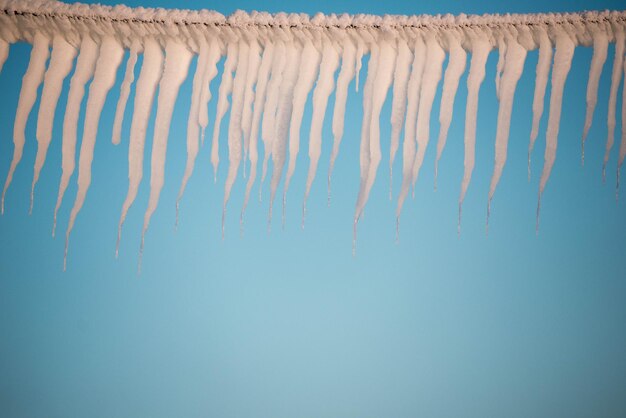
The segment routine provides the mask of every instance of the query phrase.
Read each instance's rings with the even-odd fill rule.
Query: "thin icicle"
[[[214,179],[216,182],[219,160],[219,141],[221,122],[229,107],[228,97],[232,91],[233,83],[233,73],[236,69],[239,52],[240,42],[229,42],[227,50],[227,56],[222,74],[221,84],[219,88],[218,99],[213,135],[211,151],[211,161],[214,171]]]
[[[597,103],[598,89],[601,73],[607,58],[608,50],[608,34],[604,31],[597,30],[593,34],[593,54],[589,74],[586,95],[586,113],[582,139],[582,153],[581,157],[584,166],[584,148],[590,128],[592,124],[594,111]]]
[[[624,27],[621,25],[616,25],[615,30],[615,55],[611,80],[610,96],[609,98],[607,124],[608,132],[605,154],[603,164],[602,173],[603,181],[605,180],[606,166],[608,162],[611,150],[614,143],[614,134],[616,123],[616,105],[618,90],[622,74],[622,67],[624,60],[625,36]]]
[[[390,179],[389,180],[389,199],[392,200],[393,165],[399,145],[399,141],[407,105],[407,87],[409,80],[412,55],[405,38],[402,35],[398,40],[398,53],[396,61],[393,84],[393,95],[391,115],[391,136],[390,145],[389,168]]]
[[[408,87],[406,116],[405,120],[403,144],[403,157],[402,182],[397,204],[396,215],[396,239],[398,239],[400,214],[411,184],[413,163],[414,163],[416,145],[415,138],[417,114],[419,103],[426,58],[426,47],[422,37],[418,35],[415,40],[414,49],[414,57]]]
[[[74,73],[70,81],[70,85],[64,118],[63,126],[62,153],[62,171],[57,200],[54,212],[52,235],[55,235],[57,219],[57,214],[61,204],[71,176],[75,168],[75,155],[78,121],[80,110],[80,105],[83,99],[86,83],[90,80],[93,75],[98,55],[98,45],[90,37],[86,36],[81,40],[80,51]]]
[[[255,96],[254,87],[257,81],[261,59],[260,52],[262,51],[258,41],[257,36],[251,36],[248,61],[248,69],[246,79],[242,116],[242,129],[244,144],[243,148],[244,154],[243,176],[246,177],[246,163],[248,156],[250,145],[250,133],[253,113],[252,112],[252,104]]]
[[[281,177],[286,157],[289,124],[292,112],[294,88],[297,80],[298,72],[301,62],[302,47],[295,40],[288,43],[286,48],[285,61],[289,63],[286,67],[284,73],[283,80],[280,86],[280,94],[275,118],[276,124],[274,132],[275,138],[272,145],[272,157],[274,165],[270,187],[270,201],[268,219],[268,226],[271,224],[273,204],[275,196]]]
[[[5,40],[1,38],[0,39],[0,74],[2,73],[2,69],[7,59],[9,54],[10,44]]]
[[[356,49],[352,41],[349,37],[345,37],[343,41],[343,47],[341,68],[337,79],[337,83],[332,123],[333,142],[327,179],[328,187],[328,203],[330,203],[330,186],[333,168],[339,152],[339,147],[343,136],[344,128],[344,121],[347,98],[348,88],[350,81],[355,77],[356,59]]]
[[[186,78],[191,60],[192,54],[183,43],[173,40],[168,40],[165,47],[165,58],[162,76],[159,85],[159,90],[152,148],[151,161],[150,190],[148,205],[144,216],[139,259],[139,272],[141,267],[141,260],[145,235],[152,215],[156,209],[164,180],[165,163],[170,124],[179,89]]]
[[[621,114],[622,118],[621,131],[621,139],[619,151],[619,155],[617,171],[616,176],[616,202],[619,198],[620,176],[620,171],[626,157],[626,123],[623,121],[626,121],[626,81],[623,85],[622,106],[622,110]],[[623,68],[624,74],[624,79],[626,80],[626,62],[624,62]]]
[[[360,36],[357,39],[356,54],[356,64],[355,71],[356,75],[355,86],[355,90],[358,94],[359,88],[359,77],[362,66],[362,59],[365,52],[367,52],[367,47]]]
[[[412,182],[413,192],[429,141],[430,116],[434,99],[441,76],[443,62],[445,58],[445,53],[438,41],[432,36],[427,38],[426,45],[426,62],[424,71],[422,87],[420,91],[420,95],[416,128],[416,134],[417,150],[412,170]]]
[[[569,72],[576,44],[572,40],[568,34],[564,29],[559,29],[556,36],[556,51],[554,57],[551,85],[550,107],[546,137],[546,143],[544,167],[541,177],[539,190],[536,229],[539,225],[539,213],[541,197],[544,191],[556,158],[556,154],[561,113],[563,93],[566,79]]]
[[[90,86],[88,99],[86,107],[85,119],[82,140],[79,159],[78,188],[73,208],[72,208],[66,233],[65,252],[63,266],[64,271],[66,267],[69,238],[77,216],[84,203],[91,180],[91,167],[100,117],[107,94],[114,84],[117,70],[122,60],[124,51],[122,46],[114,37],[105,37],[102,42],[97,61],[93,80]]]
[[[498,38],[498,60],[497,64],[495,80],[496,96],[499,101],[502,94],[500,94],[501,80],[505,66],[506,57],[507,45],[504,35],[500,35]]]
[[[236,178],[242,155],[242,121],[243,103],[245,91],[245,85],[248,72],[249,45],[242,41],[239,46],[239,51],[238,62],[232,90],[232,108],[230,116],[228,131],[228,148],[229,164],[227,177],[225,183],[222,216],[222,239],[224,236],[226,209],[232,188]]]
[[[539,26],[537,30],[539,49],[539,55],[536,70],[536,76],[533,103],[532,107],[533,113],[532,125],[528,150],[528,178],[530,182],[531,170],[531,157],[532,153],[538,133],[540,120],[543,113],[544,105],[545,95],[553,52],[552,45],[545,28]]]
[[[303,227],[306,213],[306,204],[317,169],[318,164],[321,153],[322,133],[323,122],[326,112],[329,97],[334,88],[334,75],[339,64],[339,52],[336,45],[327,37],[324,42],[323,51],[319,75],[313,95],[313,105],[312,118],[309,136],[309,156],[310,162],[303,202],[302,225]]]
[[[289,162],[283,192],[283,203],[285,203],[287,194],[292,176],[295,171],[297,156],[299,152],[300,144],[300,130],[305,106],[309,93],[312,88],[318,73],[321,55],[313,40],[306,39],[301,58],[301,66],[297,81],[294,89],[293,102],[293,107],[289,131]],[[326,46],[324,50],[326,54]]]
[[[196,158],[199,151],[199,140],[200,126],[198,121],[200,102],[204,86],[203,81],[206,70],[209,52],[209,46],[204,37],[199,36],[197,41],[199,45],[199,52],[195,71],[192,84],[191,102],[187,125],[186,147],[187,151],[187,158],[184,172],[176,202],[176,208],[175,227],[178,226],[180,200],[182,199],[187,184],[192,174]]]
[[[477,116],[479,94],[480,88],[485,76],[485,67],[491,48],[487,37],[474,35],[471,42],[472,56],[467,82],[467,87],[468,91],[467,96],[465,121],[464,144],[465,151],[464,164],[464,172],[459,200],[458,234],[460,232],[462,211],[462,207],[471,178],[475,163],[476,122]]]
[[[377,169],[381,159],[380,136],[380,113],[387,96],[389,88],[393,80],[397,50],[394,41],[382,39],[377,64],[376,77],[372,86],[372,105],[371,116],[369,121],[369,163],[367,177],[362,196],[355,213],[355,219],[358,219],[367,203],[370,192],[376,177]]]
[[[131,46],[124,77],[120,90],[120,95],[117,103],[113,126],[112,143],[116,145],[120,143],[121,139],[121,134],[123,119],[131,87],[134,80],[134,71],[137,60],[138,53],[140,53],[142,48],[140,43],[138,40],[134,40]]]
[[[453,112],[454,102],[460,79],[465,69],[467,57],[465,51],[462,47],[460,41],[458,32],[451,32],[448,37],[449,49],[449,63],[445,71],[440,108],[439,120],[440,122],[440,128],[437,146],[437,154],[435,164],[434,187],[437,188],[438,164],[446,144],[448,132],[451,123]]]
[[[38,114],[36,136],[38,145],[34,168],[34,172],[31,190],[30,206],[29,213],[31,213],[33,208],[34,194],[35,187],[37,183],[46,158],[47,153],[52,137],[52,133],[54,118],[59,97],[63,86],[63,82],[72,69],[73,64],[76,53],[76,49],[71,45],[61,36],[58,35],[53,38],[53,46],[49,66],[44,77],[43,86],[40,105]]]
[[[495,162],[494,171],[491,180],[488,198],[487,223],[487,229],[489,224],[490,206],[491,202],[504,168],[506,161],[511,117],[512,109],[516,86],[522,74],[527,51],[513,36],[507,37],[507,50],[505,60],[500,89],[500,103],[498,111],[495,146]]]
[[[13,138],[14,146],[13,156],[2,194],[0,205],[0,213],[4,214],[4,203],[6,193],[12,181],[14,173],[22,157],[25,143],[25,130],[28,117],[37,98],[37,91],[43,80],[49,53],[49,39],[39,31],[34,36],[28,67],[23,77],[21,89],[15,117]]]
[[[143,165],[145,138],[156,89],[162,73],[163,53],[159,44],[152,38],[146,38],[144,46],[143,61],[136,88],[133,116],[131,122],[128,157],[129,167],[129,184],[127,195],[123,204],[120,219],[118,225],[118,231],[115,256],[118,257],[122,228],[128,211],[132,205],[137,195],[139,186],[143,175]]]
[[[200,125],[201,133],[201,144],[204,144],[205,132],[208,125],[208,104],[211,99],[210,83],[218,73],[217,64],[221,56],[220,48],[217,41],[214,37],[209,44],[207,61],[202,81],[202,90],[200,95],[200,99],[198,111],[198,124]]]

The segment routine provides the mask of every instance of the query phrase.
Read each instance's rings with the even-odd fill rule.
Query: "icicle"
[[[500,103],[498,111],[495,146],[495,162],[494,171],[491,180],[488,199],[487,228],[489,223],[490,205],[498,183],[502,174],[506,160],[512,109],[516,86],[522,73],[527,53],[527,50],[511,36],[507,38],[507,49],[500,88]]]
[[[63,81],[71,71],[76,53],[76,49],[71,45],[61,36],[58,35],[53,38],[53,47],[50,61],[48,69],[45,73],[41,98],[38,114],[36,136],[38,145],[34,168],[34,173],[31,190],[30,206],[29,213],[31,213],[33,208],[34,194],[35,187],[37,183],[46,158],[49,145],[51,141],[54,118],[58,101],[63,85]]]
[[[257,81],[261,59],[260,53],[261,49],[256,36],[257,34],[253,32],[254,35],[251,35],[250,45],[248,61],[248,69],[246,79],[245,91],[243,104],[242,121],[242,130],[244,142],[244,155],[243,176],[246,177],[246,163],[248,156],[250,145],[250,133],[253,113],[252,112],[252,104],[255,96],[254,87]]]
[[[528,178],[530,182],[531,170],[531,157],[535,142],[538,135],[539,125],[544,107],[545,94],[548,80],[548,76],[550,72],[550,64],[553,52],[552,45],[545,28],[539,26],[537,30],[539,49],[539,55],[536,70],[536,75],[534,95],[532,108],[533,114],[532,125],[528,150]]]
[[[619,151],[619,155],[617,171],[616,178],[616,202],[619,197],[620,175],[621,168],[626,157],[626,95],[626,81],[623,85],[622,106],[622,110],[621,114],[622,118],[621,131],[621,139]],[[624,79],[626,80],[626,62],[624,62]]]
[[[120,43],[114,37],[105,37],[102,42],[95,69],[94,78],[90,86],[88,99],[86,107],[85,119],[82,140],[79,159],[78,188],[73,208],[72,208],[66,233],[65,251],[63,269],[65,270],[66,266],[69,238],[77,216],[84,203],[91,180],[91,166],[101,112],[107,95],[114,84],[117,70],[122,60],[124,51]]]
[[[4,203],[6,193],[11,183],[16,168],[22,157],[25,141],[25,129],[28,117],[37,98],[37,91],[43,80],[49,53],[49,39],[44,36],[41,32],[37,32],[34,36],[32,49],[28,66],[23,78],[14,124],[14,134],[13,138],[14,146],[14,151],[13,156],[2,194],[0,205],[0,213],[4,214]]]
[[[467,82],[467,87],[468,91],[467,96],[465,121],[464,144],[465,151],[464,164],[464,172],[459,200],[459,211],[458,228],[457,232],[460,233],[461,223],[462,207],[467,190],[472,176],[475,160],[476,124],[479,94],[480,88],[485,76],[485,67],[491,47],[486,36],[474,35],[471,40],[472,56]]]
[[[402,35],[398,40],[398,53],[397,57],[393,83],[393,95],[391,115],[391,125],[392,127],[390,145],[389,170],[390,175],[389,184],[389,199],[392,200],[393,165],[399,145],[399,141],[407,105],[407,87],[409,79],[412,55],[405,38]]]
[[[219,44],[215,38],[210,41],[207,60],[204,74],[203,76],[198,113],[198,120],[201,130],[201,144],[204,144],[205,131],[208,124],[208,104],[211,98],[210,84],[217,74],[218,73],[217,64],[221,56]]]
[[[221,122],[229,107],[228,96],[231,93],[233,84],[233,73],[237,66],[238,52],[240,46],[238,42],[230,42],[228,45],[227,56],[222,74],[222,79],[220,84],[216,115],[214,127],[211,151],[211,161],[214,171],[214,179],[216,182],[219,160],[219,141]]]
[[[249,45],[245,42],[241,41],[239,47],[239,55],[237,61],[236,73],[233,84],[232,95],[232,108],[230,116],[228,132],[228,145],[229,165],[228,172],[225,184],[222,217],[222,238],[224,238],[226,208],[241,160],[242,148],[242,116],[245,85],[248,72]]]
[[[85,36],[82,40],[74,74],[71,78],[63,125],[62,154],[62,172],[57,200],[54,212],[53,226],[52,235],[55,235],[57,219],[57,214],[61,204],[71,176],[75,168],[75,154],[78,120],[86,83],[90,80],[93,75],[98,55],[98,46],[90,37]]]
[[[380,113],[387,95],[390,86],[393,79],[397,50],[393,41],[383,39],[381,42],[375,77],[372,87],[371,109],[371,116],[369,121],[369,162],[365,187],[362,194],[355,213],[355,219],[359,218],[368,199],[372,187],[376,177],[377,169],[381,160],[380,137]]]
[[[622,70],[622,65],[624,60],[625,38],[624,28],[620,25],[616,25],[615,32],[615,55],[611,81],[610,95],[609,99],[607,123],[608,133],[602,172],[603,182],[605,179],[606,167],[614,141],[614,134],[616,122],[615,114],[616,112],[616,104],[619,85],[621,80]]]
[[[333,142],[327,179],[328,187],[328,203],[330,203],[330,186],[333,168],[337,157],[344,130],[344,121],[347,97],[348,85],[355,75],[356,61],[356,49],[349,37],[345,37],[343,43],[343,47],[341,68],[337,79],[337,83],[332,123]]]
[[[297,157],[299,152],[300,134],[300,130],[306,101],[316,79],[320,65],[320,53],[312,40],[306,38],[301,59],[301,66],[297,81],[294,89],[293,102],[293,107],[289,131],[289,162],[284,185],[283,198],[283,203],[285,203],[287,194],[292,176],[295,170]],[[316,104],[314,100],[313,104],[314,108]],[[326,46],[324,50],[326,54]]]
[[[459,34],[456,32],[452,32],[448,35],[449,49],[449,62],[445,72],[443,85],[439,119],[440,123],[440,128],[437,146],[437,154],[435,164],[434,187],[437,189],[438,163],[446,144],[449,127],[452,119],[454,103],[455,98],[461,76],[465,70],[466,62],[466,54],[460,43]]]
[[[122,228],[128,211],[136,198],[143,174],[143,163],[146,132],[157,86],[161,77],[163,64],[163,52],[157,41],[152,38],[146,38],[144,45],[144,54],[142,66],[137,83],[136,90],[133,115],[131,123],[128,158],[129,164],[129,186],[126,198],[123,204],[120,219],[118,225],[118,233],[116,247],[116,258],[118,254]]]
[[[310,162],[303,202],[302,227],[304,224],[306,209],[306,204],[316,173],[319,160],[321,154],[322,132],[323,123],[326,112],[329,97],[334,88],[334,75],[339,64],[339,53],[336,46],[330,38],[325,38],[324,42],[322,58],[319,75],[313,95],[313,107],[309,138],[309,156]]]
[[[554,57],[551,86],[550,106],[546,138],[545,161],[540,183],[539,194],[539,202],[544,191],[555,161],[558,140],[558,136],[562,105],[563,92],[566,79],[570,69],[575,47],[576,46],[568,34],[564,29],[559,28],[556,37],[556,51]],[[538,201],[537,216],[537,229],[539,224],[539,203]]]
[[[419,103],[426,58],[426,47],[422,37],[418,35],[416,38],[414,48],[414,56],[410,78],[408,83],[407,104],[403,143],[403,155],[402,182],[397,204],[396,215],[396,239],[398,239],[399,230],[399,221],[402,208],[410,187],[416,146],[415,138],[417,114]]]
[[[138,53],[141,52],[141,44],[136,40],[131,44],[130,54],[127,63],[124,78],[120,90],[120,95],[117,103],[113,126],[112,143],[116,145],[120,143],[121,139],[121,134],[123,119],[131,87],[134,80],[134,71],[137,60]]]
[[[420,95],[418,113],[416,127],[416,134],[417,150],[412,170],[412,185],[414,190],[416,181],[424,158],[429,139],[430,118],[432,107],[438,84],[441,78],[442,68],[443,62],[445,58],[445,53],[440,45],[433,36],[427,38],[426,45],[426,62],[424,71],[422,87],[420,91]]]
[[[607,57],[608,47],[608,33],[598,30],[593,33],[593,54],[589,73],[586,97],[586,113],[582,139],[582,153],[581,157],[584,166],[584,148],[589,130],[592,124],[593,116],[597,102],[598,88],[601,73]]]
[[[165,58],[162,76],[159,85],[159,90],[152,148],[151,161],[150,190],[148,205],[144,217],[140,250],[139,265],[140,270],[145,234],[148,228],[151,217],[156,209],[164,180],[165,163],[170,124],[174,107],[180,86],[186,78],[191,60],[192,54],[182,43],[169,39],[165,47]]]
[[[254,100],[254,108],[250,130],[250,137],[249,141],[250,153],[250,161],[251,169],[246,189],[244,201],[241,212],[240,223],[243,223],[244,213],[249,200],[250,192],[256,178],[258,154],[258,133],[260,120],[266,98],[267,85],[274,56],[274,45],[271,41],[265,46],[257,78],[257,82]],[[269,150],[266,146],[265,153],[267,154]]]
[[[204,37],[198,35],[199,53],[196,68],[193,79],[192,86],[191,102],[187,125],[187,135],[186,140],[187,158],[184,172],[176,202],[176,215],[175,228],[178,224],[180,200],[181,200],[188,182],[192,174],[196,158],[199,151],[199,134],[200,126],[198,121],[200,102],[204,87],[203,83],[206,70],[209,52],[209,46]]]
[[[498,59],[495,79],[496,95],[499,101],[500,99],[500,95],[501,79],[505,66],[507,47],[507,43],[503,35],[498,36]]]
[[[288,64],[285,69],[281,85],[276,114],[276,124],[274,132],[275,138],[272,145],[272,157],[274,165],[274,169],[272,175],[270,189],[270,202],[268,218],[268,227],[271,223],[273,203],[285,162],[289,122],[291,118],[293,101],[293,94],[298,74],[298,70],[301,64],[300,57],[301,59],[302,48],[296,41],[292,41],[287,44],[286,51],[285,60]]]
[[[10,44],[6,41],[4,39],[0,38],[0,74],[2,73],[2,69],[7,59],[9,54]]]
[[[355,86],[355,90],[358,94],[359,88],[359,77],[362,66],[362,60],[363,56],[367,49],[365,44],[362,39],[363,38],[357,37],[356,58],[356,65],[355,69],[356,75]]]

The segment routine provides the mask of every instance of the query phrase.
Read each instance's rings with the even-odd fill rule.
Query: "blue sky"
[[[151,123],[148,133],[144,181],[126,222],[118,261],[114,257],[117,223],[127,186],[129,106],[120,146],[109,143],[122,70],[104,108],[96,145],[91,188],[73,232],[67,271],[62,273],[63,241],[50,235],[60,173],[60,135],[68,81],[61,96],[50,151],[37,188],[33,215],[27,215],[36,147],[34,109],[28,122],[25,154],[8,194],[0,229],[0,415],[15,417],[167,417],[171,416],[280,417],[626,416],[626,303],[626,208],[614,199],[616,148],[610,158],[606,185],[601,180],[613,45],[600,80],[598,105],[586,149],[586,166],[580,166],[580,144],[585,108],[585,92],[591,49],[577,47],[566,85],[556,165],[542,201],[541,231],[535,236],[535,207],[545,144],[546,110],[534,154],[532,179],[528,183],[526,167],[537,51],[529,53],[514,104],[507,164],[493,203],[489,237],[485,235],[486,200],[493,163],[497,108],[494,83],[497,53],[490,53],[478,111],[477,163],[464,208],[462,235],[457,237],[457,202],[463,170],[463,133],[467,75],[462,77],[447,145],[439,166],[438,191],[433,191],[435,148],[431,142],[414,197],[405,203],[399,243],[395,245],[395,203],[388,200],[389,97],[381,115],[383,159],[359,232],[357,255],[351,255],[352,221],[359,180],[358,147],[363,96],[350,86],[345,134],[334,175],[332,205],[327,208],[325,179],[330,151],[330,116],[325,119],[321,164],[309,199],[306,229],[299,228],[308,159],[303,146],[288,197],[285,230],[277,217],[270,235],[266,229],[267,201],[250,200],[243,236],[239,232],[239,211],[243,198],[243,180],[237,179],[229,207],[224,241],[220,236],[221,206],[226,164],[222,164],[214,185],[208,145],[202,149],[181,205],[179,230],[174,233],[175,201],[185,164],[185,135],[192,77],[182,87],[172,120],[163,193],[147,234],[141,277],[136,272],[143,213],[147,204]],[[542,12],[624,8],[620,1],[443,2],[299,1],[184,2],[184,8],[213,8],[227,15],[237,9],[300,12],[399,14]],[[15,44],[0,77],[0,175],[7,174],[13,149],[12,128],[22,75],[27,65],[30,45]],[[76,189],[74,175],[58,218],[64,230]],[[182,7],[181,1],[126,1],[131,6]],[[438,92],[431,121],[431,136],[438,134]],[[312,109],[307,104],[302,130],[305,141]],[[209,128],[211,132],[216,100],[211,101]],[[215,99],[220,76],[210,85]],[[221,162],[228,160],[223,146]],[[327,116],[332,114],[333,94]]]

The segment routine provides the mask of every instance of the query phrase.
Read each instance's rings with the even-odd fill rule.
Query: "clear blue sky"
[[[286,230],[281,231],[277,219],[270,235],[266,230],[267,201],[250,200],[243,238],[239,236],[238,215],[244,193],[240,177],[233,191],[224,242],[220,238],[221,205],[226,166],[222,164],[214,185],[208,146],[203,147],[182,204],[179,231],[174,234],[175,200],[185,164],[185,135],[191,81],[184,83],[174,114],[167,157],[165,186],[147,237],[141,277],[136,272],[141,225],[148,195],[149,157],[139,196],[129,214],[118,260],[114,258],[117,222],[127,188],[128,112],[121,146],[111,146],[110,139],[121,74],[105,105],[96,146],[91,189],[73,232],[67,273],[62,272],[63,240],[49,236],[60,175],[61,114],[67,98],[67,80],[59,105],[51,148],[37,189],[33,214],[28,216],[29,194],[36,148],[34,110],[28,123],[25,153],[7,197],[5,214],[0,219],[0,416],[15,417],[487,417],[626,416],[626,202],[614,203],[615,151],[609,162],[607,184],[600,182],[606,132],[607,106],[613,45],[600,82],[599,100],[587,147],[585,168],[580,167],[580,143],[585,107],[585,92],[591,49],[578,47],[566,85],[557,161],[543,200],[541,232],[535,237],[535,206],[545,141],[546,113],[534,156],[532,181],[527,181],[526,160],[537,52],[529,54],[514,103],[508,162],[494,200],[489,237],[484,235],[486,200],[493,164],[497,106],[494,83],[497,53],[490,54],[478,113],[477,164],[464,209],[463,234],[457,239],[457,203],[463,167],[463,128],[466,88],[462,78],[446,150],[440,163],[438,191],[433,191],[434,145],[428,150],[413,200],[406,201],[399,245],[394,244],[395,204],[388,201],[389,98],[382,114],[383,163],[360,226],[357,256],[351,256],[352,220],[359,180],[358,145],[363,97],[351,84],[344,141],[335,170],[332,206],[326,207],[326,174],[330,149],[330,116],[325,120],[323,154],[310,198],[306,229],[300,230],[300,211],[308,160],[303,146],[288,198]],[[127,5],[212,8],[226,14],[239,10],[415,14],[573,11],[624,7],[621,1],[410,1],[292,1],[188,2],[132,0]],[[4,182],[13,150],[12,130],[19,89],[31,46],[14,44],[0,79],[0,181]],[[76,189],[75,174],[60,213],[59,226],[64,230]],[[434,138],[438,131],[438,93],[430,127]],[[307,104],[302,133],[308,132],[311,108]],[[211,132],[216,100],[210,105]],[[215,98],[219,77],[211,85]]]

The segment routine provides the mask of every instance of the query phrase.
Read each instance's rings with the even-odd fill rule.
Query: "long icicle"
[[[339,64],[340,55],[336,44],[329,38],[324,39],[323,53],[318,80],[313,95],[313,105],[312,118],[309,136],[309,157],[310,161],[302,207],[302,220],[301,225],[303,228],[306,214],[306,204],[316,173],[321,153],[322,135],[322,129],[327,107],[329,97],[335,87],[334,78],[335,73]]]
[[[473,34],[471,45],[472,56],[467,81],[467,95],[465,121],[464,142],[464,171],[459,200],[459,212],[457,229],[457,233],[460,234],[461,227],[462,207],[470,182],[475,163],[476,126],[479,94],[480,88],[485,77],[485,68],[488,56],[491,50],[491,46],[488,39],[484,36]]]
[[[563,93],[566,79],[570,69],[575,47],[576,45],[565,30],[561,28],[557,31],[556,40],[556,51],[554,57],[551,85],[550,107],[546,137],[546,145],[544,161],[544,166],[540,181],[538,200],[536,226],[536,230],[538,230],[541,198],[555,162],[562,105]]]
[[[91,180],[91,168],[101,112],[108,93],[114,84],[117,70],[122,60],[124,51],[122,46],[114,37],[105,37],[102,42],[97,61],[93,80],[89,89],[89,95],[86,107],[85,119],[81,146],[79,159],[78,188],[73,208],[72,208],[66,233],[66,237],[63,268],[66,269],[69,240],[76,218],[84,203]]]
[[[536,76],[533,102],[532,107],[533,115],[531,132],[528,150],[528,179],[530,182],[531,172],[531,159],[532,153],[538,134],[540,121],[543,113],[544,105],[545,95],[553,52],[552,44],[545,28],[540,26],[536,30],[539,46],[539,55],[536,70]]]
[[[212,97],[210,89],[210,83],[218,73],[217,64],[221,56],[221,50],[218,42],[216,38],[212,38],[209,44],[208,57],[202,81],[202,90],[200,94],[200,99],[198,111],[198,121],[201,131],[201,144],[204,145],[205,132],[208,125],[209,118],[208,115],[208,104]]]
[[[609,41],[606,31],[596,30],[593,34],[593,54],[589,74],[586,95],[586,113],[581,144],[581,159],[583,166],[585,156],[584,149],[588,134],[592,124],[595,108],[597,103],[598,89],[601,73],[607,58]]]
[[[22,157],[25,143],[25,130],[28,117],[37,98],[37,91],[43,80],[49,53],[49,39],[39,31],[34,36],[28,67],[23,77],[21,89],[15,117],[13,138],[14,146],[13,156],[0,201],[0,214],[4,214],[4,203],[6,193],[12,181],[14,173]]]
[[[498,47],[498,60],[497,64],[495,80],[496,96],[499,101],[502,93],[500,93],[501,87],[501,80],[505,66],[507,47],[507,43],[504,35],[500,34],[497,39]]]
[[[138,268],[140,273],[145,236],[152,215],[156,209],[164,180],[165,162],[170,125],[174,107],[180,86],[186,79],[192,55],[183,43],[173,40],[168,40],[165,47],[165,59],[162,78],[159,84],[159,93],[157,101],[157,110],[154,128],[154,134],[152,146],[150,184],[150,192],[148,204],[144,217],[141,239]]]
[[[80,105],[84,97],[85,85],[93,76],[98,55],[98,45],[88,36],[84,36],[81,42],[80,49],[74,73],[70,81],[70,87],[64,116],[62,140],[62,173],[60,181],[57,200],[54,211],[53,222],[52,236],[55,237],[58,210],[59,210],[66,190],[75,168],[75,157],[78,121],[80,110]]]
[[[118,256],[122,230],[128,211],[136,198],[143,175],[143,163],[146,132],[157,86],[161,77],[163,61],[163,52],[157,41],[151,38],[146,38],[144,46],[143,61],[136,87],[133,116],[131,122],[128,157],[129,169],[128,175],[129,185],[126,197],[123,204],[119,221],[115,255]]]
[[[31,192],[29,213],[32,213],[34,198],[34,190],[45,162],[47,153],[52,137],[52,132],[55,112],[64,81],[72,69],[77,50],[61,36],[57,34],[54,38],[52,43],[53,47],[49,65],[44,77],[43,86],[37,121],[36,137],[38,146],[35,162]]]
[[[441,98],[439,119],[440,123],[440,129],[437,144],[437,153],[435,163],[434,186],[436,191],[437,186],[438,168],[438,164],[446,144],[449,128],[452,120],[455,97],[457,92],[460,79],[465,70],[467,57],[465,51],[462,47],[460,41],[460,34],[457,32],[452,32],[448,35],[449,51],[449,63],[445,72]]]
[[[626,121],[626,81],[623,85],[622,104],[622,110],[621,114],[622,118],[621,133],[621,139],[619,151],[619,156],[616,177],[616,203],[619,198],[620,176],[620,171],[626,157],[626,123],[623,121]],[[624,69],[624,79],[626,79],[626,61],[623,65]]]
[[[252,106],[255,96],[254,87],[257,81],[261,62],[261,47],[259,44],[259,36],[257,31],[251,31],[248,64],[248,69],[246,78],[244,98],[243,102],[242,121],[243,147],[244,156],[243,161],[243,176],[246,177],[246,163],[248,159],[250,144],[250,133],[253,115]]]
[[[116,145],[120,143],[122,126],[125,111],[130,92],[131,86],[134,81],[134,71],[138,56],[142,48],[141,44],[138,40],[134,40],[131,46],[124,77],[120,90],[120,95],[117,103],[113,126],[112,143]]]
[[[615,30],[615,54],[611,80],[610,94],[608,108],[607,125],[608,133],[602,171],[602,177],[605,182],[606,168],[614,141],[614,134],[616,123],[616,106],[618,90],[622,74],[622,65],[624,60],[625,36],[624,27],[621,25],[616,25]]]
[[[495,158],[494,171],[491,179],[488,200],[486,227],[488,232],[491,202],[504,168],[506,161],[512,109],[515,92],[518,82],[522,74],[527,51],[512,35],[507,38],[507,49],[500,88],[500,103],[498,111],[495,146]]]

